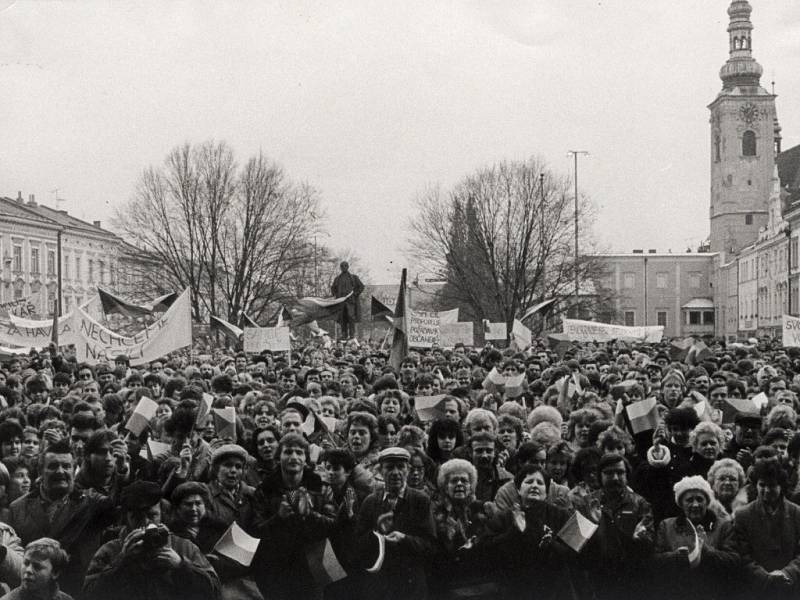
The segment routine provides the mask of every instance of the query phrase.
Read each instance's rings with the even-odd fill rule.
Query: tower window
[[[745,224],[748,225],[752,225],[753,223],[753,215],[751,214],[746,214],[745,217]]]
[[[721,158],[721,140],[720,135],[716,134],[714,142],[714,148],[715,162],[720,162]]]
[[[756,156],[756,139],[755,134],[752,130],[748,130],[743,133],[742,140],[742,156]]]

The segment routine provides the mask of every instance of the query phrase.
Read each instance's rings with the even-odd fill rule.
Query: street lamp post
[[[576,318],[577,316],[579,297],[579,273],[578,269],[579,253],[579,208],[578,185],[578,155],[588,156],[590,152],[583,150],[570,150],[566,153],[574,158],[574,223],[575,265],[575,288]]]

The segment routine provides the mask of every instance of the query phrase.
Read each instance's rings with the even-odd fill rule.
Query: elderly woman
[[[172,519],[169,525],[171,531],[176,535],[192,541],[205,554],[210,553],[227,526],[213,520],[208,514],[207,510],[210,500],[207,486],[202,483],[192,481],[180,484],[173,491],[170,498],[172,509]]]
[[[674,485],[674,496],[676,504],[680,507],[680,516],[665,519],[660,524],[657,532],[655,553],[656,595],[665,598],[712,598],[725,596],[724,590],[732,591],[729,584],[738,564],[738,558],[733,543],[733,528],[731,519],[716,501],[711,487],[703,477],[694,475],[682,479]]]
[[[492,527],[501,532],[492,536],[481,545],[484,555],[493,558],[502,570],[501,584],[503,588],[503,597],[544,599],[569,598],[572,594],[568,568],[572,552],[555,537],[570,517],[569,511],[546,502],[550,479],[543,467],[537,464],[525,464],[517,473],[514,480],[520,499],[520,505],[511,510],[502,511],[492,522]]]
[[[471,463],[462,459],[451,459],[441,465],[437,479],[437,492],[431,505],[431,512],[434,520],[437,542],[432,562],[431,592],[444,598],[466,597],[479,598],[485,593],[496,593],[496,586],[491,583],[498,578],[498,571],[481,551],[480,541],[489,533],[487,526],[488,521],[482,504],[474,501],[477,482],[477,471]]]
[[[707,479],[714,493],[717,500],[730,516],[733,514],[734,502],[740,490],[746,484],[746,479],[744,471],[741,465],[733,459],[729,458],[723,458],[715,462],[708,471],[707,475]]]

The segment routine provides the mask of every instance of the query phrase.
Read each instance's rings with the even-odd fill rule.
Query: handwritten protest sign
[[[428,348],[439,343],[440,329],[440,316],[438,312],[409,310],[407,335],[409,347]]]
[[[794,317],[787,315],[783,315],[782,320],[782,343],[784,347],[800,347],[800,318]]]
[[[290,331],[289,327],[283,326],[281,327],[270,327],[244,328],[244,351],[256,353],[264,350],[277,351],[290,351],[291,347]]]
[[[635,340],[650,343],[659,343],[663,336],[664,326],[644,326],[632,327],[572,319],[563,319],[563,333],[570,341],[585,342],[607,342],[613,340]]]

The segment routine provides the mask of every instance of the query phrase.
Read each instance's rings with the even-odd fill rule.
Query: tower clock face
[[[747,125],[751,125],[758,121],[760,116],[759,110],[757,106],[750,102],[741,107],[739,111],[739,116],[741,121]]]

